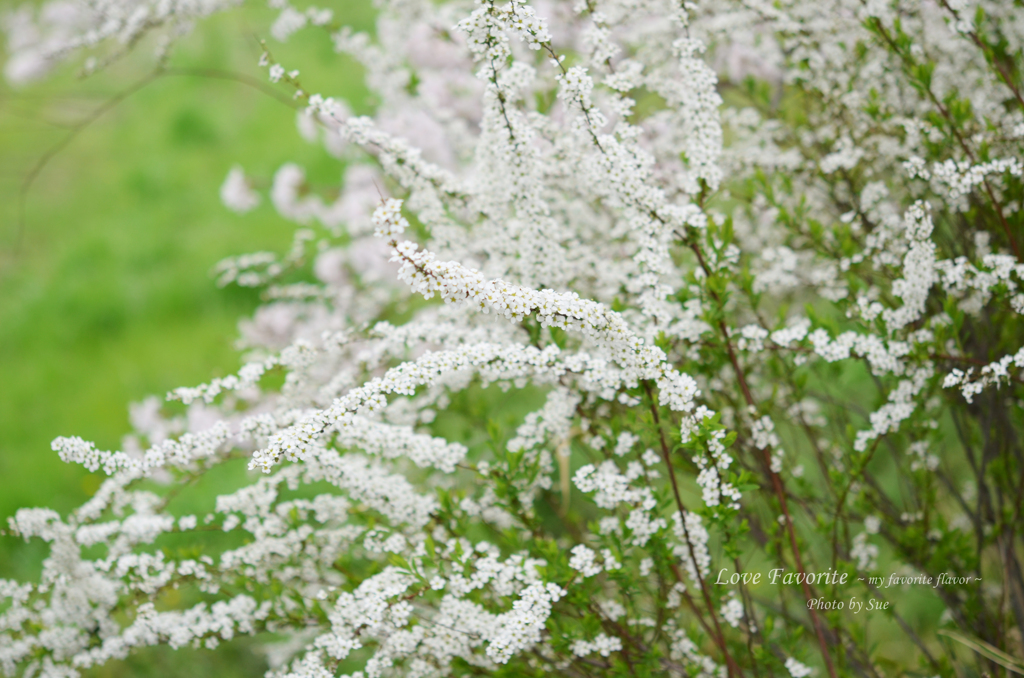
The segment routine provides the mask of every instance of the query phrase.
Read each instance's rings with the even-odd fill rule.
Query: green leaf
[[[1024,662],[1002,651],[981,639],[954,631],[941,629],[936,632],[968,647],[984,657],[1017,674],[1024,675]]]

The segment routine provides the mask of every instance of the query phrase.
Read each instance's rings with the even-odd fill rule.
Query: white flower
[[[242,168],[236,165],[230,171],[220,189],[220,197],[225,206],[234,211],[241,213],[249,211],[257,206],[259,202],[259,195],[252,190],[246,180]]]
[[[596,553],[584,545],[581,544],[574,547],[571,552],[572,556],[569,562],[569,566],[573,569],[581,573],[585,577],[590,577],[602,572],[602,567],[595,562]]]
[[[723,618],[728,624],[734,628],[738,628],[740,622],[743,618],[744,612],[744,608],[742,603],[737,597],[730,597],[722,606],[720,612]]]
[[[574,642],[572,646],[572,653],[578,657],[584,657],[593,653],[597,653],[604,657],[609,657],[612,652],[621,651],[623,646],[621,640],[616,637],[611,637],[601,632],[591,641],[587,641],[579,640]]]
[[[788,657],[785,663],[785,667],[793,678],[803,678],[811,674],[812,670],[808,667],[792,657]]]
[[[390,238],[404,232],[409,225],[408,221],[401,215],[402,200],[392,198],[383,202],[373,213],[372,221],[375,227],[374,235],[378,237]]]

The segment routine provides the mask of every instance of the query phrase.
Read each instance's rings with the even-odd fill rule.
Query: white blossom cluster
[[[344,26],[344,10],[273,0],[260,67],[269,86],[298,103],[297,135],[338,165],[337,186],[316,186],[295,162],[261,178],[233,165],[219,189],[225,208],[244,214],[264,201],[296,229],[289,251],[241,254],[216,266],[217,284],[262,288],[266,302],[240,325],[243,366],[236,372],[134,407],[123,449],[106,451],[74,435],[53,440],[59,458],[107,476],[91,500],[64,517],[51,509],[23,509],[9,520],[10,534],[49,545],[39,581],[0,580],[0,669],[7,675],[72,676],[151,645],[211,647],[243,634],[278,640],[267,678],[513,675],[623,676],[874,675],[876,665],[953,676],[939,645],[921,641],[901,601],[886,608],[893,639],[867,645],[844,611],[816,610],[824,571],[872,574],[883,565],[1002,580],[1006,597],[982,588],[935,588],[951,624],[1000,649],[1019,642],[1024,585],[1020,563],[1024,360],[1024,85],[1024,14],[1010,2],[563,0],[377,0],[371,33]],[[5,11],[6,77],[18,87],[69,60],[92,73],[153,34],[160,73],[175,57],[171,47],[202,17],[234,8],[234,0],[51,2]],[[317,34],[363,69],[372,107],[305,87],[307,64],[277,62],[277,42],[313,40]],[[753,588],[739,571],[747,562],[767,565],[808,586]],[[239,485],[215,488],[206,511],[181,508],[195,483],[231,476]],[[863,599],[884,596],[867,577],[852,584]]]
[[[793,678],[804,678],[812,674],[812,669],[799,661],[792,657],[788,657],[785,663],[785,667]]]
[[[603,633],[596,635],[593,641],[586,641],[580,640],[575,642],[572,647],[573,654],[578,657],[584,657],[595,652],[603,657],[609,657],[611,653],[621,651],[623,646],[620,638],[608,636]]]

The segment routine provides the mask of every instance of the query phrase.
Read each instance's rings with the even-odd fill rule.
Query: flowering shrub
[[[237,166],[220,189],[226,207],[246,212],[268,197],[282,217],[299,225],[291,252],[241,255],[217,267],[219,283],[264,288],[267,303],[241,328],[248,361],[236,374],[134,408],[132,446],[110,453],[74,436],[53,441],[60,458],[109,475],[93,498],[66,517],[44,508],[22,509],[9,521],[13,533],[51,545],[39,583],[0,582],[0,668],[8,675],[69,676],[150,645],[212,647],[239,634],[273,633],[281,640],[269,675],[284,677],[496,675],[651,676],[957,675],[1019,664],[1024,617],[1021,541],[1024,494],[1022,180],[1024,14],[1016,3],[955,0],[803,0],[683,3],[670,0],[478,1],[381,0],[375,35],[352,32],[325,10],[272,1],[279,14],[267,34],[280,42],[327,30],[337,50],[361,61],[376,102],[373,117],[356,117],[344,102],[304,88],[300,64],[279,64],[269,43],[261,60],[270,81],[300,104],[298,131],[339,158],[345,167],[341,193],[319,193],[296,164],[280,167],[265,197]],[[84,51],[86,71],[99,68],[154,32],[164,61],[171,41],[196,20],[237,3],[107,0],[78,7],[58,2],[9,14],[7,78],[23,82]],[[218,496],[205,515],[181,515],[174,498],[200,475],[247,458],[250,483]],[[958,653],[936,630],[980,650]],[[930,581],[912,606],[903,590]]]

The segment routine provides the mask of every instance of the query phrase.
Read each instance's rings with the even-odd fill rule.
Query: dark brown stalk
[[[680,524],[686,541],[691,562],[698,580],[702,595],[711,617],[715,632],[715,639],[726,660],[728,671],[730,676],[742,674],[728,650],[706,583],[700,571],[699,565],[696,560],[692,543],[685,519],[687,512],[681,498],[670,453],[661,423],[659,414],[649,383],[644,382],[644,388],[649,401],[654,422],[658,432],[663,459],[668,470],[671,485],[680,520]]]
[[[771,470],[771,449],[765,448],[764,455],[770,477],[784,517],[797,572],[802,575],[800,578],[803,592],[808,605],[809,614],[818,639],[820,650],[831,678],[838,678],[831,658],[820,618],[810,604],[814,597],[807,580],[806,574],[796,537],[794,524],[789,510],[784,487],[778,474]],[[726,346],[728,356],[747,405],[752,408],[756,406],[743,371],[740,367],[730,340],[724,321],[719,321],[719,328]],[[711,272],[705,261],[699,245],[691,240],[690,245],[706,275],[710,278]],[[721,307],[721,302],[717,294],[709,289],[711,295]]]

